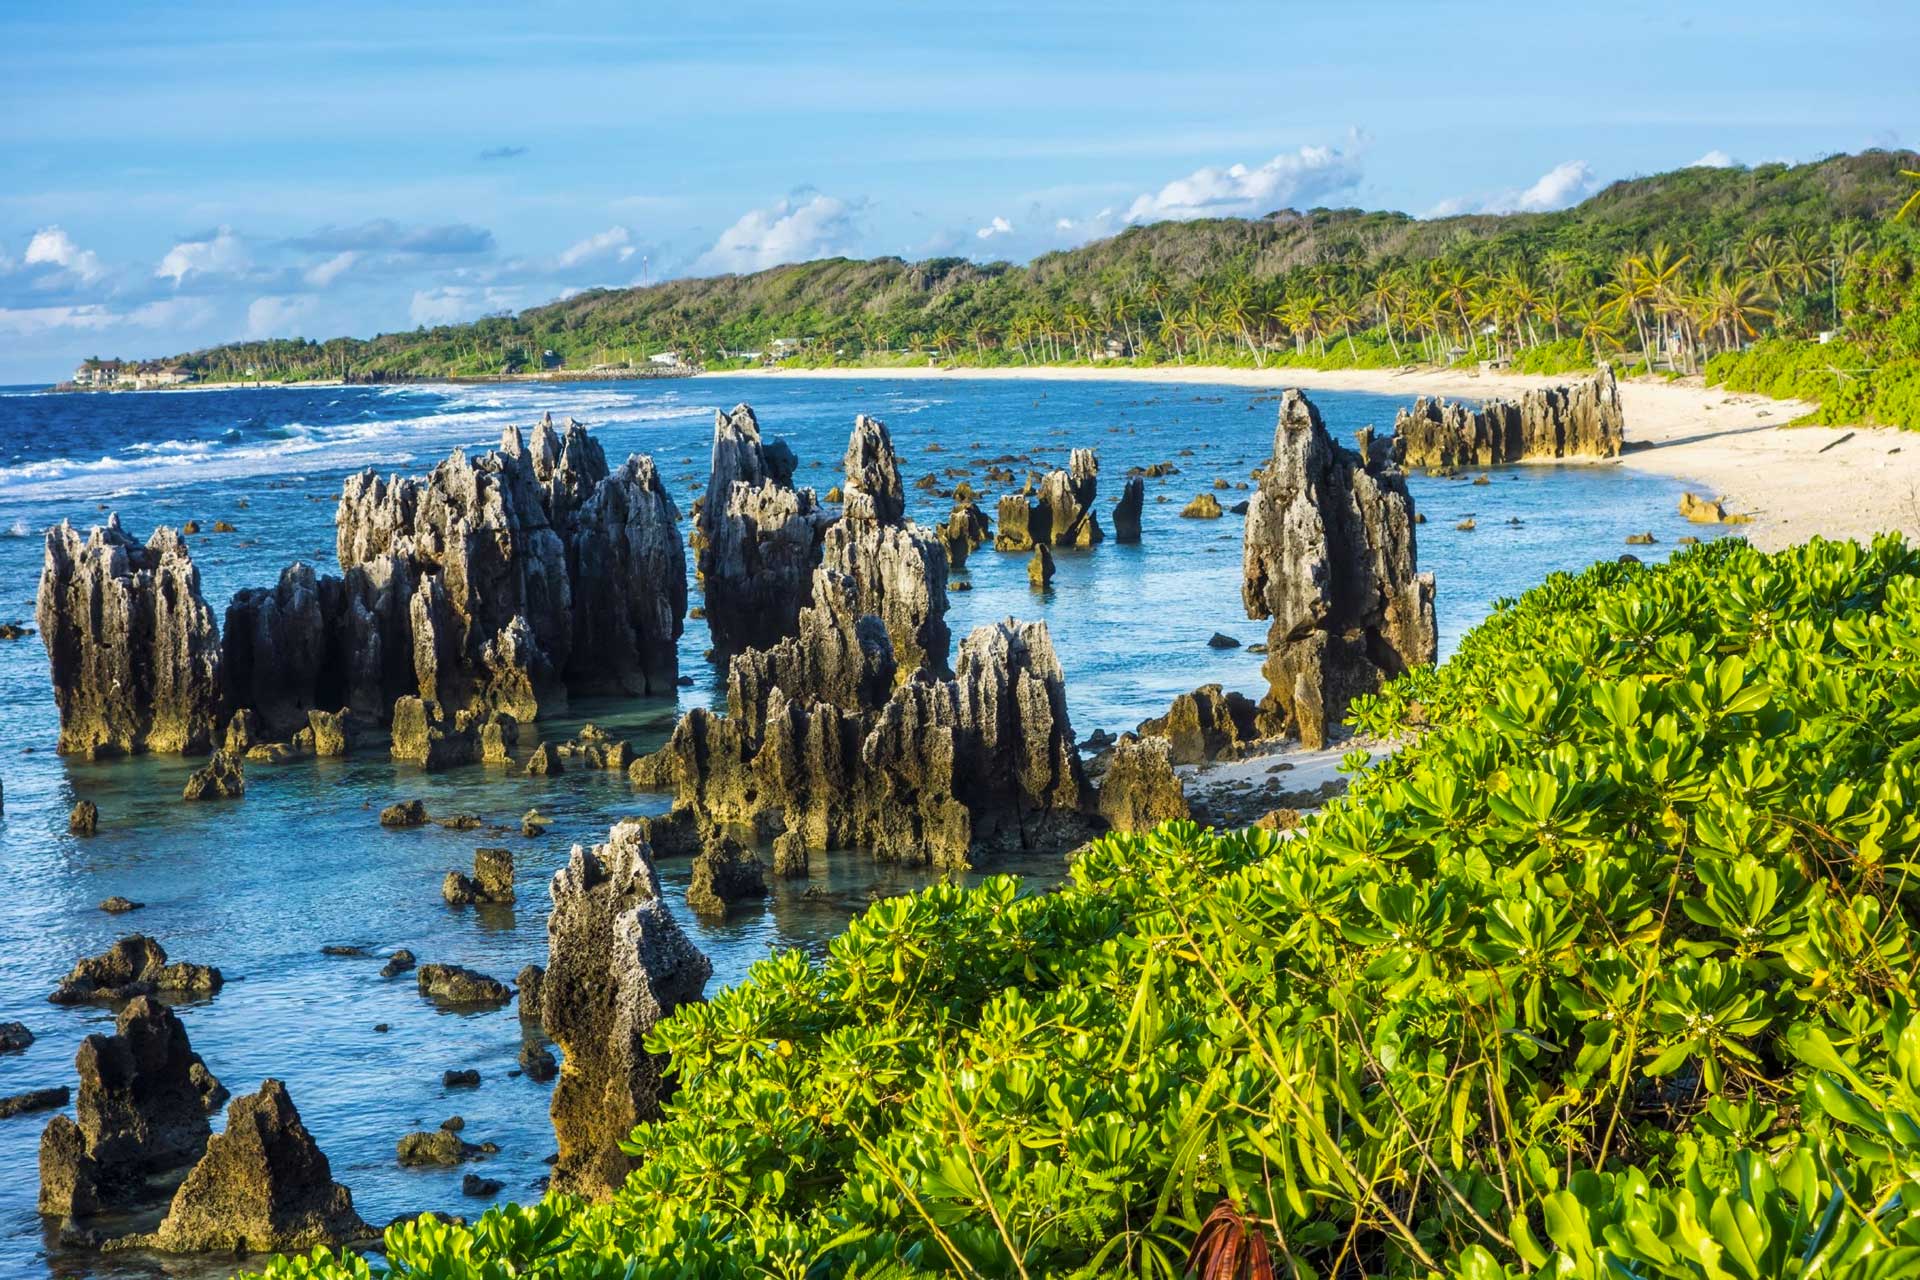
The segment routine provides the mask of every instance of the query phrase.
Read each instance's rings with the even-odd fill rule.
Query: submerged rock
[[[522,1021],[538,1024],[541,1014],[542,991],[545,975],[544,967],[536,964],[528,964],[517,974],[515,981],[519,1016]]]
[[[384,808],[379,815],[379,824],[386,828],[402,829],[423,827],[429,822],[429,814],[424,802],[418,799],[414,799],[395,803]]]
[[[90,836],[96,833],[98,826],[98,809],[94,802],[87,800],[79,800],[73,807],[69,815],[69,832],[76,835]]]
[[[1195,519],[1221,519],[1224,513],[1219,501],[1210,493],[1203,492],[1186,505],[1179,514],[1182,518]]]
[[[143,908],[146,904],[131,900],[119,895],[113,895],[103,900],[99,905],[99,909],[110,914],[122,914]]]
[[[182,962],[168,963],[164,948],[153,938],[137,933],[121,938],[101,954],[81,959],[47,999],[55,1004],[74,1004],[92,1001],[116,1001],[161,994],[179,998],[195,998],[213,995],[224,983],[218,968]]]
[[[421,995],[444,1006],[498,1007],[510,1002],[514,996],[510,988],[485,974],[461,966],[440,964],[425,964],[418,967],[416,981]]]
[[[50,662],[53,691],[60,718],[59,753],[92,757],[145,752],[191,754],[214,746],[221,705],[220,655],[213,613],[201,596],[199,576],[184,540],[170,528],[158,528],[143,547],[126,534],[114,515],[83,540],[67,521],[48,532],[35,616]]]
[[[654,1025],[681,1004],[700,999],[712,967],[680,930],[666,905],[648,848],[634,823],[614,825],[607,843],[589,850],[575,845],[568,865],[552,879],[548,964],[540,988],[542,1025],[564,1054],[550,1109],[560,1152],[551,1183],[554,1190],[604,1199],[623,1183],[635,1161],[619,1148],[638,1122],[657,1118],[671,1087],[665,1056],[648,1053],[642,1041]]]
[[[1283,394],[1272,459],[1264,468],[1245,523],[1243,594],[1249,618],[1271,618],[1263,670],[1270,688],[1261,705],[1263,730],[1295,733],[1308,748],[1321,748],[1353,700],[1414,666],[1433,663],[1437,654],[1433,577],[1418,573],[1412,504],[1403,473],[1363,429],[1357,454],[1332,441],[1315,406],[1295,389]]]
[[[70,1219],[131,1207],[150,1194],[149,1181],[184,1167],[202,1156],[210,1136],[204,1080],[210,1080],[177,1015],[149,996],[137,996],[120,1011],[113,1036],[88,1035],[75,1058],[80,1082],[75,1117],[55,1116],[41,1138],[39,1212]]]
[[[457,871],[447,872],[442,888],[443,899],[450,905],[470,905],[488,903],[511,903],[515,900],[514,879],[514,860],[511,851],[503,848],[478,848],[474,855],[474,873],[470,876]]]
[[[22,1023],[17,1021],[0,1022],[0,1053],[10,1053],[23,1051],[34,1042],[35,1037],[31,1030]]]
[[[244,796],[245,782],[241,762],[223,750],[214,753],[208,764],[191,775],[182,792],[183,798],[190,801],[209,799],[236,799]]]
[[[1623,446],[1623,418],[1616,379],[1611,366],[1603,366],[1593,378],[1573,385],[1527,391],[1517,400],[1490,400],[1477,409],[1422,397],[1411,410],[1401,409],[1394,426],[1394,447],[1405,466],[1427,468],[1482,466],[1539,458],[1618,456]]]
[[[391,978],[414,969],[416,965],[416,958],[410,950],[400,948],[393,952],[380,970],[380,977]]]
[[[404,1167],[453,1167],[479,1154],[479,1147],[464,1142],[455,1130],[443,1129],[409,1132],[396,1143],[397,1161]]]
[[[59,1086],[29,1090],[21,1093],[0,1097],[0,1120],[66,1106],[72,1098],[67,1086]]]
[[[968,555],[992,537],[990,524],[985,514],[976,503],[970,501],[955,506],[946,523],[938,528],[937,533],[947,554],[949,570],[965,567]]]
[[[764,897],[767,892],[761,859],[751,850],[727,836],[714,836],[708,840],[693,865],[687,896],[688,904],[696,914],[709,919],[725,919],[733,903]]]
[[[1189,808],[1173,765],[1171,745],[1165,738],[1123,735],[1113,746],[1098,792],[1098,811],[1116,832],[1130,833],[1146,830],[1166,821],[1189,818]]]
[[[1053,557],[1047,545],[1041,544],[1035,546],[1028,564],[1027,573],[1031,587],[1041,590],[1049,587],[1055,575],[1055,565]]]
[[[169,1210],[155,1233],[128,1242],[166,1252],[275,1253],[338,1245],[379,1235],[355,1211],[349,1189],[333,1181],[331,1165],[303,1123],[284,1084],[269,1077],[257,1093],[236,1099],[229,1108],[225,1130],[209,1139],[204,1154],[174,1194]]]

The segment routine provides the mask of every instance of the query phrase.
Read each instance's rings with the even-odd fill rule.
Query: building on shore
[[[149,362],[137,363],[118,360],[91,359],[80,363],[71,381],[75,387],[99,389],[150,389],[183,385],[196,381],[196,374],[182,366]]]

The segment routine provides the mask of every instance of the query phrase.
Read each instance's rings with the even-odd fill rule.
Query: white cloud
[[[1519,195],[1513,207],[1520,211],[1539,212],[1561,209],[1579,201],[1598,187],[1598,180],[1586,161],[1567,161],[1550,170]]]
[[[95,252],[80,249],[63,229],[56,225],[44,228],[36,232],[29,243],[24,256],[24,263],[28,265],[53,265],[71,273],[89,284],[106,274]]]
[[[262,296],[254,300],[248,307],[246,333],[247,338],[281,338],[307,336],[300,331],[301,324],[314,310],[315,302],[312,298],[280,296]]]
[[[556,263],[562,268],[569,268],[611,255],[615,260],[624,262],[633,256],[635,249],[631,243],[631,234],[625,226],[615,226],[579,241],[560,253]]]
[[[1603,184],[1586,161],[1572,160],[1557,165],[1524,189],[1512,189],[1485,197],[1453,197],[1441,201],[1428,212],[1428,217],[1441,218],[1473,213],[1547,212],[1567,208],[1594,193]]]
[[[0,333],[28,336],[56,330],[99,331],[119,328],[174,329],[204,324],[212,318],[213,306],[199,298],[150,302],[126,312],[117,312],[102,304],[89,304],[27,308],[0,308]]]
[[[177,287],[188,275],[236,275],[245,271],[252,263],[242,241],[228,227],[222,227],[208,238],[177,243],[161,260],[154,273],[156,278],[171,278]]]
[[[997,236],[1013,234],[1014,229],[1013,224],[1006,218],[1002,216],[994,216],[989,224],[976,230],[977,237],[984,240]]]
[[[303,274],[304,281],[317,288],[326,288],[355,265],[361,255],[356,251],[347,249],[307,269]]]
[[[1281,154],[1254,169],[1239,163],[1224,169],[1206,167],[1166,184],[1159,191],[1138,196],[1129,207],[1124,220],[1129,223],[1264,213],[1294,203],[1312,204],[1330,194],[1357,185],[1363,173],[1356,155],[1323,146],[1302,146],[1297,152]]]
[[[695,272],[752,272],[777,265],[855,253],[857,205],[816,192],[783,200],[768,208],[750,211],[723,232],[712,247],[694,262]]]
[[[1693,162],[1689,167],[1702,167],[1719,169],[1735,167],[1737,163],[1726,151],[1719,149],[1712,149]]]
[[[416,325],[437,325],[458,323],[519,305],[520,290],[516,288],[443,286],[415,291],[410,308],[410,319]]]

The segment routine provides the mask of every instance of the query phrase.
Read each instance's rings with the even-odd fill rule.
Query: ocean
[[[513,1075],[522,1035],[516,1012],[442,1013],[417,995],[411,976],[381,980],[378,960],[322,956],[322,946],[409,947],[422,961],[464,964],[505,980],[545,955],[546,882],[574,844],[602,840],[614,820],[664,810],[667,797],[633,792],[623,776],[579,769],[543,778],[479,766],[428,775],[378,754],[249,767],[243,801],[189,805],[178,794],[195,761],[155,757],[96,763],[61,759],[44,649],[35,637],[0,642],[0,957],[0,1021],[21,1020],[39,1037],[25,1053],[0,1056],[0,1095],[74,1082],[73,1055],[84,1034],[111,1029],[110,1009],[50,1006],[45,997],[75,961],[135,929],[158,937],[172,958],[220,966],[228,983],[214,998],[178,1008],[196,1050],[236,1097],[277,1076],[369,1222],[423,1209],[474,1216],[491,1201],[461,1195],[463,1171],[502,1181],[497,1199],[533,1200],[553,1147],[546,1086]],[[1265,637],[1240,604],[1241,517],[1196,522],[1177,513],[1218,477],[1238,485],[1270,454],[1277,395],[1245,388],[1025,381],[942,383],[750,378],[613,383],[311,388],[66,395],[0,387],[0,621],[31,623],[45,529],[66,518],[82,529],[114,512],[143,541],[155,525],[229,520],[237,532],[189,539],[215,616],[238,588],[269,585],[296,558],[334,572],[333,512],[343,478],[364,468],[422,474],[455,448],[491,448],[504,426],[572,415],[591,427],[615,464],[633,451],[653,454],[685,518],[706,477],[714,411],[745,401],[802,459],[796,483],[831,488],[857,412],[886,421],[902,458],[912,516],[931,524],[950,508],[911,482],[973,459],[1028,453],[1036,467],[1063,466],[1072,446],[1099,451],[1103,518],[1129,467],[1171,460],[1181,473],[1149,482],[1142,544],[1060,552],[1052,591],[1033,593],[1023,556],[976,551],[948,616],[956,642],[975,626],[1008,617],[1046,621],[1064,667],[1075,732],[1127,730],[1201,683],[1260,693],[1259,656],[1207,646],[1216,631],[1249,643]],[[1495,468],[1488,483],[1415,477],[1420,567],[1435,573],[1443,655],[1501,597],[1623,550],[1628,533],[1656,533],[1642,559],[1663,557],[1690,528],[1675,512],[1681,484],[1608,464]],[[873,898],[927,882],[849,851],[717,926],[684,910],[685,861],[660,865],[683,927],[714,962],[713,992],[772,951],[795,946],[816,954]],[[0,1121],[0,1276],[226,1275],[233,1261],[94,1254],[60,1248],[34,1210],[41,1113]],[[651,750],[683,709],[724,701],[703,622],[689,619],[679,661],[694,683],[673,699],[576,702],[566,719],[537,726],[540,738],[564,741],[589,719]],[[518,861],[518,904],[477,910],[446,907],[438,889],[447,869],[469,869],[476,843],[507,843]],[[554,821],[543,839],[378,827],[381,806],[417,796],[436,814],[468,813],[511,825],[535,807]],[[401,1170],[395,1140],[460,1114],[467,1142],[497,1142],[500,1153],[461,1170]],[[1391,425],[1397,400],[1373,394],[1314,394],[1334,434]],[[1052,853],[983,865],[1049,883],[1065,870]],[[82,797],[99,805],[98,835],[68,835],[67,812]],[[116,893],[147,905],[134,915],[108,916],[96,904]],[[479,1069],[479,1089],[443,1089],[444,1069]],[[990,516],[997,489],[970,468]]]

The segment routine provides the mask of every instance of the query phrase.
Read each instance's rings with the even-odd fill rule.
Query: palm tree
[[[1701,318],[1704,326],[1720,334],[1724,351],[1737,351],[1745,341],[1759,336],[1754,321],[1771,319],[1775,313],[1760,305],[1762,286],[1754,276],[1730,275],[1725,269],[1716,267],[1701,294]]]
[[[1894,221],[1903,221],[1913,216],[1920,211],[1920,188],[1916,188],[1894,216]],[[1914,181],[1920,184],[1920,171],[1901,170],[1901,176]]]

